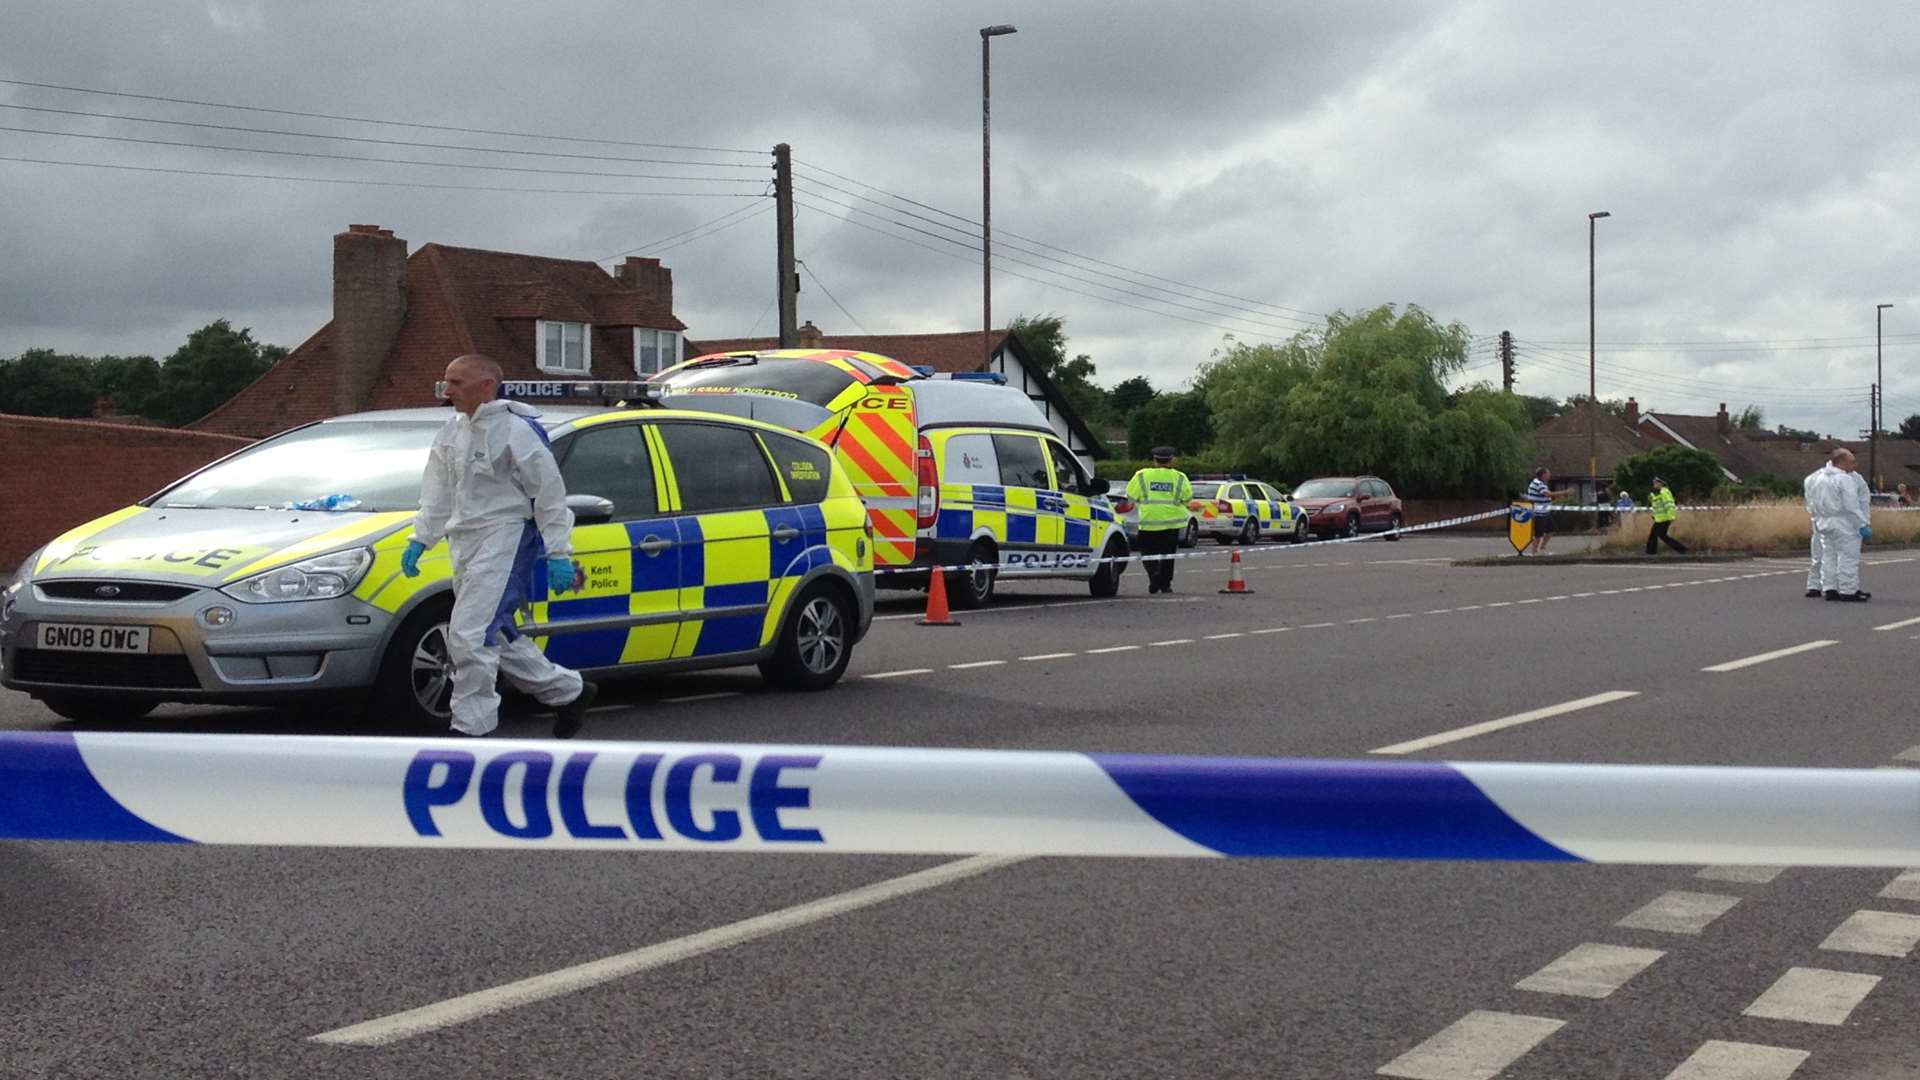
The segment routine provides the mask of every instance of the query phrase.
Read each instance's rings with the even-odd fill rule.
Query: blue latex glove
[[[402,573],[410,579],[420,575],[419,561],[427,547],[417,540],[410,540],[401,558]]]
[[[557,557],[546,560],[547,577],[549,592],[558,593],[570,590],[574,584],[576,573],[573,561],[566,557]]]
[[[1872,528],[1868,525],[1862,525],[1859,529],[1859,536],[1863,542],[1869,540],[1872,535]]]

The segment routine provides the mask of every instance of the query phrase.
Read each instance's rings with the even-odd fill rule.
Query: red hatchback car
[[[1365,532],[1398,530],[1405,524],[1402,502],[1385,481],[1373,476],[1315,478],[1298,485],[1293,491],[1293,500],[1307,515],[1308,527],[1315,536],[1355,536]],[[1397,534],[1387,536],[1388,540],[1398,540]]]

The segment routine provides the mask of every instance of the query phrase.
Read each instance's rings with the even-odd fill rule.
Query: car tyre
[[[792,603],[773,655],[758,666],[762,676],[772,685],[783,690],[814,691],[829,688],[841,678],[848,665],[854,644],[855,614],[845,589],[827,581],[817,581],[801,592]]]
[[[1185,548],[1193,548],[1197,545],[1199,537],[1198,523],[1190,520],[1181,538],[1180,547]]]
[[[996,548],[985,540],[976,542],[969,550],[967,556],[968,570],[948,572],[946,582],[949,605],[956,609],[975,609],[989,605],[993,601],[998,571],[993,567],[998,561]]]
[[[136,721],[146,716],[157,706],[157,702],[134,699],[121,699],[113,696],[78,693],[48,694],[40,699],[45,707],[66,720],[85,725],[114,725]]]
[[[1389,524],[1389,531],[1385,539],[1390,542],[1400,540],[1398,530],[1404,527],[1404,520],[1402,515],[1396,512],[1391,516]]]
[[[1128,553],[1124,545],[1111,540],[1103,552],[1102,558],[1110,561],[1104,561],[1097,568],[1093,577],[1089,579],[1090,594],[1096,598],[1111,598],[1118,594],[1122,575],[1126,566],[1125,559]]]
[[[1257,544],[1260,538],[1260,524],[1258,518],[1250,515],[1246,522],[1238,539],[1241,544],[1249,546]]]
[[[1292,543],[1299,544],[1307,542],[1310,538],[1310,531],[1306,519],[1302,516],[1296,523],[1291,536]]]
[[[369,717],[385,729],[445,731],[451,724],[450,703],[453,667],[448,650],[447,630],[453,602],[451,594],[426,602],[405,619],[390,641],[370,701]]]
[[[1344,530],[1341,535],[1348,538],[1358,537],[1361,533],[1360,516],[1356,513],[1348,516]]]

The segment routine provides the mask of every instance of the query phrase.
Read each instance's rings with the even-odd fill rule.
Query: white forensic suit
[[[566,508],[564,485],[534,408],[519,402],[494,400],[481,405],[471,418],[459,412],[437,434],[430,452],[412,538],[430,547],[444,536],[449,540],[455,599],[448,632],[449,655],[455,667],[451,700],[452,728],[469,735],[485,735],[498,726],[497,673],[548,707],[571,703],[583,691],[581,675],[554,663],[513,627],[513,613],[523,604],[545,595],[544,559],[571,555],[572,513]]]
[[[1819,536],[1822,588],[1846,595],[1858,593],[1862,540],[1859,529],[1870,524],[1870,492],[1864,476],[1828,466],[1810,477],[1804,488],[1808,508]]]
[[[1813,518],[1814,487],[1826,474],[1842,472],[1828,463],[1803,478],[1803,496],[1810,518],[1810,558],[1807,585],[1808,592],[1821,592],[1834,586],[1822,584],[1822,549],[1821,534],[1817,521]]]

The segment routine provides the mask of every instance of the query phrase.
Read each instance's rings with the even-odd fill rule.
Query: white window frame
[[[644,378],[681,362],[684,345],[680,332],[653,328],[635,327],[633,331],[633,364],[636,375]],[[659,350],[661,362],[659,368],[649,371],[642,367],[643,342],[649,340]]]
[[[536,365],[542,372],[566,375],[585,375],[591,372],[591,355],[592,325],[587,323],[541,320],[536,320]],[[568,328],[580,328],[582,350],[579,368],[565,366],[564,341]],[[549,327],[559,327],[562,338],[562,355],[558,357],[551,356],[547,342]]]

